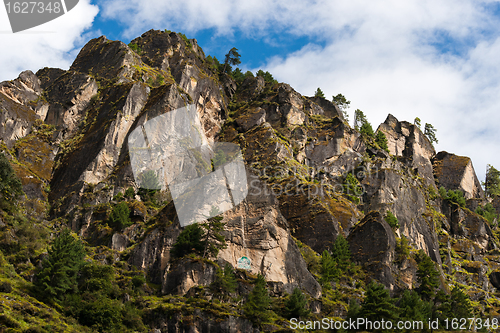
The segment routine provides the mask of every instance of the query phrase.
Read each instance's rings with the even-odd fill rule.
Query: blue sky
[[[363,110],[375,128],[390,113],[402,120],[412,121],[417,116],[436,127],[439,143],[435,148],[471,157],[480,179],[484,179],[484,172],[487,162],[500,169],[500,1],[482,0],[381,0],[377,1],[357,0],[344,1],[334,0],[257,0],[253,1],[197,0],[118,0],[98,1],[80,0],[79,4],[64,16],[23,33],[11,34],[4,7],[0,8],[0,39],[4,50],[0,55],[0,80],[14,79],[24,69],[37,70],[45,65],[67,69],[85,42],[103,34],[110,38],[127,42],[150,29],[167,29],[184,33],[190,38],[196,38],[206,53],[222,58],[231,47],[237,47],[242,55],[241,69],[255,71],[261,68],[269,71],[280,81],[288,83],[303,95],[311,95],[320,86],[327,97],[342,92],[351,102],[350,115],[358,108]]]

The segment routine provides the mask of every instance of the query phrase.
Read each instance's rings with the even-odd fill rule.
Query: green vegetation
[[[42,298],[54,303],[62,301],[64,297],[67,293],[75,292],[77,275],[84,262],[85,252],[82,243],[71,235],[69,229],[64,229],[60,235],[52,242],[48,251],[48,255],[42,263],[42,269],[38,271],[36,275],[35,290]]]
[[[130,218],[130,210],[126,202],[121,202],[114,206],[112,211],[109,217],[108,222],[109,226],[118,231],[123,230],[133,224]]]
[[[414,120],[414,125],[418,127],[419,129],[421,126],[421,119],[418,117],[417,116]]]
[[[203,234],[203,230],[198,223],[194,223],[185,227],[184,229],[177,238],[176,242],[175,242],[171,251],[174,258],[180,258],[188,254],[193,253],[201,255],[203,252],[205,247],[202,238]]]
[[[267,321],[270,319],[271,315],[269,308],[271,303],[271,299],[269,295],[268,291],[266,287],[266,281],[264,277],[259,274],[256,280],[255,285],[252,291],[248,296],[247,300],[243,306],[244,312],[247,317],[255,323],[259,324]]]
[[[237,65],[241,63],[240,59],[241,55],[238,52],[237,48],[233,47],[225,56],[224,66],[222,72],[225,73],[231,73],[231,66],[233,66]]]
[[[390,227],[394,229],[398,229],[399,227],[399,222],[397,218],[388,210],[387,210],[385,218],[385,220],[389,225]]]
[[[379,148],[384,150],[387,152],[389,152],[388,143],[388,141],[385,135],[382,131],[379,130],[376,135],[375,137],[375,141]]]
[[[466,203],[466,200],[464,196],[462,191],[458,190],[452,190],[446,191],[445,187],[440,187],[439,189],[439,193],[442,199],[447,200],[460,206],[461,207],[465,207]]]
[[[427,136],[427,137],[431,143],[431,144],[436,143],[438,143],[438,141],[435,134],[437,131],[431,124],[427,123],[425,125],[424,131],[424,135]]]
[[[495,209],[490,202],[481,207],[477,207],[475,212],[480,215],[484,217],[491,225],[497,217],[498,219],[498,214],[497,214]]]
[[[435,295],[436,290],[439,285],[439,274],[435,267],[434,262],[430,258],[423,250],[419,250],[417,254],[416,259],[418,264],[417,275],[419,286],[417,290],[421,296],[424,300],[429,301],[433,299]]]
[[[192,48],[192,45],[188,38],[187,38],[185,34],[181,33],[178,33],[178,35],[182,38],[185,43],[187,48]]]
[[[221,222],[223,218],[222,216],[215,216],[210,218],[207,223],[202,223],[201,226],[205,229],[203,259],[208,255],[213,257],[217,257],[219,250],[226,248],[225,238],[222,234],[224,227],[225,223]],[[210,215],[216,215],[221,214],[217,207],[213,206],[210,211]]]
[[[135,43],[129,43],[128,45],[130,49],[131,49],[136,53],[139,55],[141,55],[143,51],[142,48]]]
[[[308,310],[307,301],[302,291],[298,288],[294,288],[292,295],[289,296],[285,302],[285,313],[288,318],[292,318],[307,317],[311,311]]]
[[[364,300],[361,305],[361,308],[358,315],[360,318],[364,318],[371,321],[389,320],[395,322],[398,318],[398,309],[389,295],[389,291],[384,288],[385,287],[373,280],[368,284]]]
[[[256,76],[260,76],[263,77],[266,83],[269,83],[273,85],[277,83],[278,83],[268,71],[264,72],[263,70],[259,70],[256,74]]]
[[[23,193],[21,181],[17,178],[11,165],[5,156],[1,151],[0,153],[0,209],[12,211],[14,203]]]
[[[343,184],[344,192],[349,198],[352,201],[358,205],[360,201],[359,197],[363,194],[363,189],[358,180],[351,172],[350,172],[345,175]]]
[[[314,97],[326,98],[325,97],[323,91],[318,87],[315,93]]]
[[[432,307],[432,303],[423,301],[417,292],[413,290],[405,290],[399,301],[399,305],[398,306],[400,315],[398,320],[407,321],[421,321],[425,323],[427,322],[431,315]]]
[[[135,192],[133,187],[129,187],[125,192],[124,196],[129,199],[133,199],[135,196]]]
[[[345,97],[345,96],[339,93],[335,96],[332,96],[332,102],[338,106],[339,108],[343,113],[343,115],[346,121],[349,121],[349,116],[347,112],[347,110],[350,106],[351,101],[348,101]]]
[[[483,181],[483,185],[485,189],[485,192],[488,197],[492,198],[496,196],[500,196],[500,171],[499,171],[491,165],[487,164],[486,174],[486,178],[484,183]]]
[[[227,262],[223,270],[219,268],[217,269],[216,274],[215,281],[211,284],[211,288],[216,292],[220,294],[222,299],[225,295],[229,295],[235,292],[237,288],[238,284],[233,269]]]

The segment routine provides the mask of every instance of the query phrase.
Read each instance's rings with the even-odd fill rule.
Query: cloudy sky
[[[265,0],[246,1],[200,0],[118,0],[98,1],[80,0],[75,8],[57,19],[24,32],[12,34],[5,7],[0,8],[0,40],[2,47],[0,54],[0,81],[16,78],[23,69],[35,70],[47,66],[67,69],[85,42],[103,34],[110,38],[127,42],[150,29],[167,29],[185,33],[188,38],[196,38],[206,53],[222,58],[232,46],[237,47],[242,55],[240,67],[245,71],[268,70],[280,81],[288,83],[303,95],[313,95],[316,88],[321,87],[327,98],[342,92],[351,102],[351,119],[355,109],[362,109],[375,127],[390,113],[399,119],[411,121],[416,117],[437,127],[437,149],[471,157],[480,180],[484,179],[486,163],[500,167],[500,1],[480,0],[382,0],[378,1],[344,0]]]

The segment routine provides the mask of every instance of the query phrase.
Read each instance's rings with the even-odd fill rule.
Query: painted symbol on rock
[[[44,0],[30,1],[8,0],[4,0],[4,3],[12,30],[14,33],[29,29],[48,22],[65,14],[76,6],[79,0]]]
[[[241,269],[250,270],[251,268],[251,261],[248,257],[244,256],[237,260],[237,268]]]
[[[236,144],[221,142],[209,144],[204,134],[195,105],[189,105],[166,113],[149,120],[143,119],[143,124],[138,125],[129,135],[128,141],[131,164],[135,180],[142,188],[155,190],[166,189],[167,184],[173,200],[181,226],[203,221],[233,208],[243,201],[247,195],[248,191],[246,172],[240,147]]]

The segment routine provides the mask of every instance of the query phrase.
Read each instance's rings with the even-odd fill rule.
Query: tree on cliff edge
[[[491,165],[489,163],[487,166],[485,183],[483,183],[485,190],[487,196],[489,197],[500,196],[500,171],[499,171]]]

